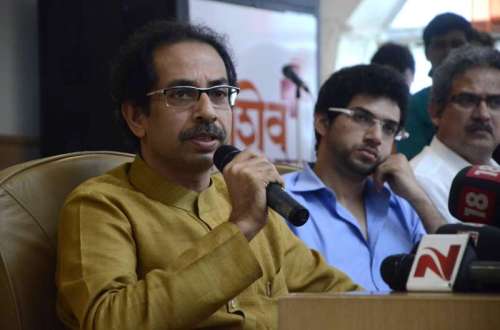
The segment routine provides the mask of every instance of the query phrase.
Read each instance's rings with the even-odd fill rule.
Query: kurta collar
[[[149,197],[160,202],[170,206],[174,206],[196,214],[197,213],[197,200],[201,194],[210,194],[211,191],[215,189],[213,184],[206,190],[200,193],[183,187],[173,183],[156,173],[138,156],[136,156],[129,170],[129,178],[132,185]]]

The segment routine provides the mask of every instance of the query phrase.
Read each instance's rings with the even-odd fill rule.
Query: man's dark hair
[[[410,69],[412,73],[415,73],[415,61],[413,56],[411,52],[407,46],[402,45],[390,42],[388,42],[380,46],[371,59],[370,63],[384,65],[389,66],[395,69],[399,72],[403,74],[405,73],[406,69]]]
[[[441,114],[449,101],[453,82],[458,76],[473,68],[480,67],[494,68],[500,70],[500,52],[491,47],[482,47],[470,45],[466,45],[453,50],[450,54],[436,70],[433,76],[433,83],[431,93],[431,103],[435,108],[437,114]]]
[[[423,34],[424,45],[426,50],[427,50],[431,42],[432,38],[445,34],[451,31],[456,30],[463,31],[467,40],[469,41],[471,37],[472,31],[472,27],[470,23],[466,19],[459,15],[452,13],[444,13],[436,16],[430,21],[424,29]]]
[[[139,150],[139,141],[129,129],[121,114],[121,106],[123,102],[129,101],[140,108],[145,114],[149,115],[149,99],[146,95],[154,86],[158,78],[153,62],[153,53],[157,48],[187,41],[192,41],[204,43],[213,47],[221,57],[224,63],[227,74],[229,84],[235,86],[237,82],[236,70],[224,37],[218,34],[209,27],[181,22],[167,21],[156,21],[147,24],[132,34],[120,49],[111,67],[111,93],[115,105],[116,117],[130,139],[135,149]]]
[[[395,70],[387,67],[376,64],[358,65],[341,69],[330,76],[321,87],[315,107],[315,113],[326,113],[331,123],[338,114],[333,112],[328,111],[328,107],[338,107],[343,108],[347,107],[353,98],[357,95],[366,95],[374,97],[385,97],[395,102],[398,106],[400,110],[400,127],[404,126],[409,93],[408,87],[402,75]],[[316,131],[316,151],[318,147],[321,137]]]
[[[471,34],[471,38],[470,42],[478,46],[493,47],[495,46],[495,41],[491,34],[485,31],[481,31],[474,29],[472,29]]]

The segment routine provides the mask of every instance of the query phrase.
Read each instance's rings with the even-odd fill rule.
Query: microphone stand
[[[301,93],[301,86],[297,84],[296,85],[295,101],[296,113],[296,144],[297,160],[300,164],[303,161],[301,143],[301,124],[299,107],[300,103]]]

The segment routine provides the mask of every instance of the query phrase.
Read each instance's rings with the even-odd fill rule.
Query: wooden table
[[[293,294],[279,299],[279,330],[324,330],[328,329],[337,330],[393,330],[397,329],[414,330],[440,330],[444,329],[457,330],[500,330],[500,294],[469,294],[447,293],[364,293],[314,294]]]

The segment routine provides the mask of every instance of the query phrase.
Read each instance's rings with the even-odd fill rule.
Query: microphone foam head
[[[414,255],[410,254],[398,254],[386,257],[383,261],[381,265],[381,275],[383,279],[388,285],[392,289],[396,291],[406,291],[406,283],[408,279],[412,264],[413,263]]]
[[[473,223],[478,223],[500,227],[500,168],[487,165],[475,165],[465,167],[459,171],[453,180],[449,194],[448,207],[451,215],[464,222]]]
[[[241,151],[239,149],[231,145],[220,145],[215,152],[213,157],[213,161],[218,170],[222,172],[224,167]]]
[[[288,65],[283,66],[282,71],[283,74],[287,77],[293,69],[292,65],[288,64]]]

